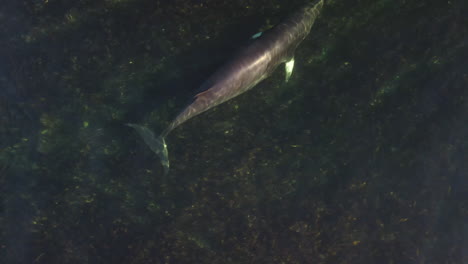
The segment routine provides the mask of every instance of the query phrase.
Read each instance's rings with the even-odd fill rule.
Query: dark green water
[[[0,244],[0,263],[437,263],[468,263],[468,3],[464,1],[328,1],[310,34],[297,50],[295,70],[289,82],[285,83],[282,69],[250,91],[191,120],[172,132],[167,139],[171,164],[170,174],[165,179],[159,160],[126,123],[140,123],[160,132],[185,105],[202,82],[253,35],[274,25],[301,5],[302,1],[251,1],[179,0],[170,2],[143,0],[74,1],[46,0],[22,1],[6,0],[0,9]]]

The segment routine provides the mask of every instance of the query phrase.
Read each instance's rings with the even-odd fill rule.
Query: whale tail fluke
[[[161,163],[164,169],[164,175],[167,175],[169,171],[169,162],[167,146],[164,137],[162,136],[157,137],[149,128],[142,126],[136,124],[128,123],[127,126],[134,128],[137,132],[143,139],[146,144],[150,147],[150,149],[158,155],[161,161]]]

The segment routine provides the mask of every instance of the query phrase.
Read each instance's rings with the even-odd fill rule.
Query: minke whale
[[[285,78],[287,82],[292,74],[294,63],[294,53],[296,49],[309,33],[324,4],[324,0],[319,0],[305,5],[276,26],[264,33],[258,33],[252,36],[252,43],[240,51],[223,66],[204,82],[200,88],[201,92],[195,95],[192,102],[186,106],[157,138],[149,128],[135,124],[126,124],[135,129],[149,147],[160,157],[165,176],[169,171],[170,166],[165,138],[171,131],[189,119],[241,94],[252,88],[261,81],[271,75],[278,65],[285,63]]]

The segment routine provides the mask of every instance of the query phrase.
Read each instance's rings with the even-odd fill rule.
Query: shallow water
[[[166,178],[158,159],[126,123],[143,123],[159,133],[184,106],[204,80],[256,33],[270,28],[301,5],[301,1],[176,1],[170,4],[152,1],[84,1],[73,3],[49,0],[26,3],[8,1],[0,15],[0,194],[2,201],[0,220],[0,263],[468,263],[468,182],[466,178],[468,141],[468,89],[466,3],[459,1],[432,3],[400,1],[329,1],[309,35],[296,51],[295,68],[289,83],[284,83],[284,70],[280,69],[252,90],[185,123],[167,137],[171,170]]]

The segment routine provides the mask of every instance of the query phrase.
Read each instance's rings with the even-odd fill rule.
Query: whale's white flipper
[[[287,83],[289,79],[292,74],[294,66],[294,56],[292,59],[285,63],[285,80]]]

